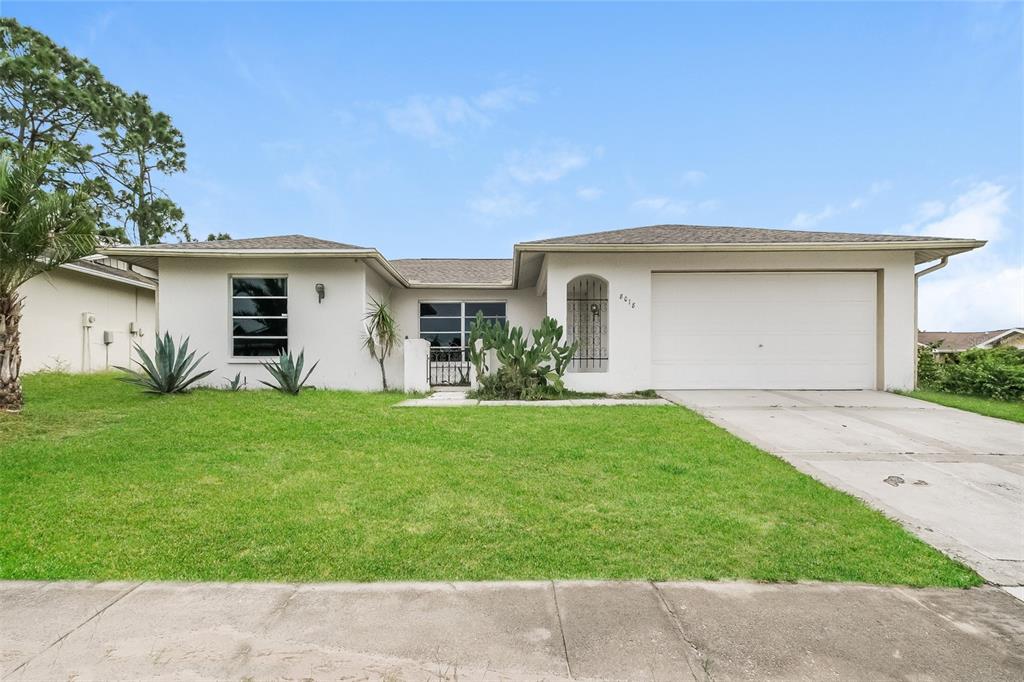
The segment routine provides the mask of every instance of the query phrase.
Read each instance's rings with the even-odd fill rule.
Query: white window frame
[[[461,349],[465,347],[466,341],[470,332],[466,322],[466,304],[503,304],[505,308],[504,320],[508,321],[508,299],[484,299],[454,300],[450,298],[437,298],[435,299],[421,299],[417,301],[417,316],[418,338],[423,339],[422,321],[424,316],[420,313],[420,304],[458,304],[460,308],[460,346],[456,347],[450,347],[442,346],[441,348]],[[437,316],[433,319],[454,319],[454,316]],[[434,332],[438,333],[454,333],[452,332]]]
[[[234,333],[234,319],[289,319],[291,289],[288,274],[248,273],[229,273],[227,282],[228,292],[228,355],[232,363],[262,363],[275,356],[234,356],[234,342],[236,338],[255,338],[253,337],[237,337]],[[287,295],[283,296],[235,296],[233,283],[235,278],[250,278],[285,279]],[[286,301],[286,310],[283,316],[268,316],[264,315],[248,316],[238,316],[233,313],[235,299],[273,299]],[[289,322],[288,327],[289,333],[284,336],[264,336],[258,338],[273,339],[284,339],[287,349],[291,349],[290,336],[291,326]]]

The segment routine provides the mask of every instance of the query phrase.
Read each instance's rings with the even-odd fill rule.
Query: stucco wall
[[[284,275],[288,277],[289,348],[296,354],[304,348],[307,367],[317,360],[321,361],[309,381],[314,386],[363,390],[380,390],[379,368],[362,346],[364,335],[363,322],[368,296],[364,264],[351,259],[317,258],[296,259],[278,258],[256,259],[184,258],[160,258],[159,328],[169,330],[173,336],[190,336],[192,347],[209,354],[201,366],[215,370],[205,383],[215,386],[225,384],[225,378],[241,372],[249,388],[261,388],[260,379],[268,379],[268,374],[256,358],[231,358],[230,274]],[[325,284],[325,299],[319,303],[314,288],[317,282]]]
[[[609,367],[605,373],[568,373],[566,384],[575,390],[624,391],[648,388],[651,384],[650,368],[651,348],[651,275],[653,271],[804,270],[881,270],[881,327],[880,388],[913,388],[915,353],[914,266],[912,253],[862,251],[858,252],[774,253],[625,253],[611,254],[553,253],[547,255],[546,280],[548,290],[547,313],[564,323],[566,312],[565,292],[567,283],[578,275],[593,274],[607,279],[609,288]]]
[[[21,328],[22,372],[29,372],[60,367],[72,372],[104,370],[108,365],[129,365],[132,345],[137,341],[147,352],[152,350],[156,324],[155,295],[154,291],[61,269],[30,279],[19,291],[25,298],[25,308]],[[96,315],[96,322],[88,332],[82,326],[82,315],[85,311]],[[143,337],[134,337],[129,334],[129,325],[133,321],[143,329]],[[114,332],[114,341],[108,348],[103,342],[103,331]]]

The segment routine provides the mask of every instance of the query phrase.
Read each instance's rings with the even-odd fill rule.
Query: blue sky
[[[990,246],[921,281],[921,325],[933,329],[995,328],[1024,322],[1022,197],[1024,176],[1022,12],[1021,4],[733,4],[509,4],[21,3],[4,0],[1,9],[96,63],[110,79],[126,89],[146,92],[186,135],[189,171],[164,183],[197,235],[224,230],[234,237],[301,233],[379,248],[387,257],[508,257],[515,241],[664,222],[962,236],[990,239]]]

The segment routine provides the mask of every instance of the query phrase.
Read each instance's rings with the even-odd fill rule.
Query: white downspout
[[[918,284],[921,277],[939,270],[948,265],[949,256],[942,256],[939,262],[920,271],[915,271],[915,296],[914,300],[915,304],[914,329],[914,350],[913,354],[914,362],[914,387],[917,388],[918,365],[918,344],[917,340],[918,326]]]
[[[939,263],[919,271],[915,271],[915,278],[916,280],[923,276],[943,268],[947,266],[948,262],[949,256],[942,256]]]

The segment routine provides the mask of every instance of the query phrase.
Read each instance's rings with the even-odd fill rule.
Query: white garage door
[[[656,389],[870,389],[876,386],[876,277],[875,273],[849,272],[769,273],[655,273],[652,282],[652,380]]]

